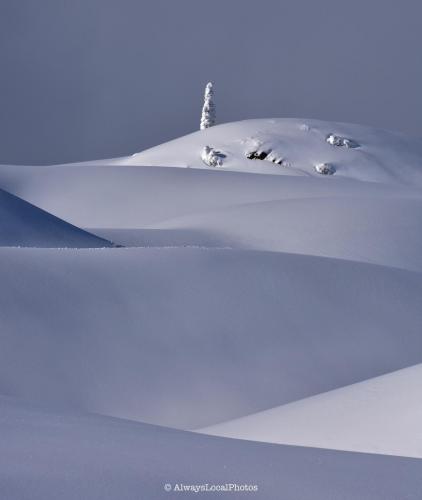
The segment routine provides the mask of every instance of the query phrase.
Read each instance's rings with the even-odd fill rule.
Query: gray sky
[[[130,154],[198,129],[203,87],[209,79],[215,83],[218,122],[248,118],[278,116],[311,117],[369,124],[422,136],[421,92],[422,88],[422,31],[420,27],[422,8],[420,0],[182,0],[0,0],[0,163],[38,164],[92,159]]]

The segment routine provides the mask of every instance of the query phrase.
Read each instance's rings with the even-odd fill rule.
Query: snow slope
[[[76,247],[80,248],[95,247],[108,247],[113,246],[110,242],[95,236],[72,225],[0,189],[0,246],[25,247]]]
[[[202,430],[208,434],[252,440],[296,445],[394,455],[403,455],[411,457],[422,458],[422,401],[421,397],[422,375],[422,363],[418,365],[312,397]]]
[[[385,131],[354,125],[322,122],[315,120],[274,119],[270,120],[251,120],[212,127],[130,157],[82,164],[45,167],[0,167],[0,186],[76,225],[92,229],[107,238],[114,238],[118,243],[136,246],[179,246],[184,244],[266,250],[323,256],[387,265],[413,270],[422,270],[421,194],[422,178],[422,141]],[[259,140],[263,150],[278,152],[288,166],[276,165],[269,161],[248,160],[244,154]],[[202,147],[208,144],[226,153],[222,167],[207,167],[201,160]],[[352,139],[358,147],[349,148],[329,144],[326,139],[331,132]],[[314,165],[330,162],[337,169],[334,176],[324,176],[316,173]],[[186,166],[195,168],[152,168],[148,165]],[[274,174],[266,176],[250,172]]]
[[[202,427],[276,406],[420,362],[422,343],[421,274],[380,266],[317,257],[268,252],[189,248],[132,248],[128,249],[70,250],[0,249],[0,302],[3,313],[0,318],[0,392],[33,400],[50,402],[72,408],[189,429]],[[21,361],[21,369],[16,369],[16,358]]]
[[[114,160],[113,164],[132,165],[179,166],[184,167],[207,168],[200,159],[200,153],[206,144],[226,154],[223,164],[223,170],[230,170],[277,174],[319,176],[314,167],[322,162],[334,165],[336,172],[335,176],[367,181],[402,183],[422,187],[422,140],[418,138],[410,138],[401,134],[359,125],[303,119],[261,119],[229,123],[191,134],[126,158]],[[252,149],[256,149],[256,145],[265,150],[271,149],[276,157],[284,160],[286,166],[275,165],[267,161],[249,161],[244,154]],[[352,148],[333,146],[325,140],[331,134],[350,139],[358,146]]]
[[[266,250],[315,255],[389,265],[406,269],[422,270],[421,194],[419,190],[375,183],[365,183],[339,178],[303,178],[189,169],[85,165],[57,167],[22,167],[13,172],[13,179],[8,178],[11,169],[0,169],[0,184],[16,194],[80,227],[84,227],[118,243],[139,246],[212,246]]]
[[[244,249],[266,250],[335,258],[386,265],[412,270],[422,271],[422,199],[416,198],[381,196],[376,197],[359,194],[345,198],[340,198],[333,193],[322,197],[286,199],[248,203],[198,214],[168,220],[159,224],[154,225],[154,229],[161,229],[174,232],[182,230],[198,234],[198,244],[205,244],[214,240],[222,246]],[[207,238],[204,243],[202,235]]]
[[[55,499],[124,500],[183,498],[202,496],[213,499],[222,498],[256,498],[270,500],[286,499],[323,500],[330,498],[348,500],[363,499],[395,500],[405,498],[417,498],[422,488],[422,479],[420,461],[405,458],[370,455],[255,443],[204,436],[197,434],[95,415],[65,414],[2,397],[0,401],[0,422],[1,442],[0,465],[0,495],[2,499],[37,500]],[[258,492],[204,493],[165,491],[164,484],[179,485],[220,485],[233,484],[258,486]]]

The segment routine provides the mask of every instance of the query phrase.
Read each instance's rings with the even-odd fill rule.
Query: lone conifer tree
[[[213,90],[213,85],[211,81],[206,85],[204,97],[204,101],[201,118],[200,127],[201,130],[208,128],[215,125],[215,106],[213,100],[214,91]]]

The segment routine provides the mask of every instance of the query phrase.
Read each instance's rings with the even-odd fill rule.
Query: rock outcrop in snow
[[[259,149],[257,150],[247,151],[245,156],[249,159],[254,160],[264,160],[280,165],[284,163],[283,157],[279,155],[274,151],[270,149],[268,150],[263,150]]]

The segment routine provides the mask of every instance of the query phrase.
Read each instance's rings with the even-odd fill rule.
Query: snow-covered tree
[[[215,124],[216,119],[215,118],[215,106],[213,100],[214,93],[213,86],[212,82],[210,82],[206,85],[204,97],[204,101],[201,118],[200,127],[201,130],[211,127]]]
[[[327,163],[321,163],[314,166],[315,170],[320,174],[325,175],[333,175],[336,171],[335,167],[331,164]]]
[[[221,157],[221,153],[218,152],[213,148],[209,146],[205,146],[202,151],[201,156],[203,162],[207,165],[213,167],[218,167],[223,165],[223,162]]]
[[[349,148],[355,148],[360,147],[358,143],[350,139],[336,135],[337,134],[331,134],[326,138],[326,142],[334,146],[344,147]]]

